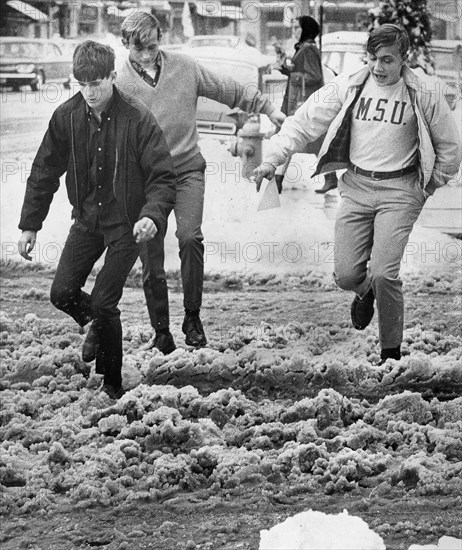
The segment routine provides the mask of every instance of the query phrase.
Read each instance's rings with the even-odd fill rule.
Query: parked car
[[[264,92],[264,75],[270,74],[272,58],[263,54],[256,49],[246,46],[237,46],[233,48],[225,47],[210,47],[184,48],[183,53],[191,56],[204,66],[209,69],[232,77],[244,86],[248,86],[253,89],[257,88]],[[231,111],[227,106],[201,96],[198,101],[197,112],[197,127],[200,134],[213,134],[218,137],[234,135],[246,120],[246,115],[238,110]]]
[[[445,96],[451,108],[455,109],[456,103],[461,100],[462,86],[462,40],[434,40],[431,45],[432,53],[435,60],[435,70],[436,74],[446,85],[445,92]]]
[[[70,87],[70,75],[72,71],[72,56],[66,55],[55,41],[46,39],[33,39],[13,37],[0,37],[0,87],[9,86],[18,91],[21,85],[29,85],[33,91],[37,90],[46,82],[50,81],[63,83],[65,87]]]
[[[361,68],[366,63],[365,45],[367,41],[368,32],[340,31],[341,32],[329,33],[322,36],[321,49],[322,47],[322,59],[324,64],[337,74],[344,72],[352,73]]]

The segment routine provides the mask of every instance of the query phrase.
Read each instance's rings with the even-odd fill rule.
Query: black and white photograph
[[[460,0],[0,0],[0,544],[3,550],[355,550],[462,550],[462,14]]]

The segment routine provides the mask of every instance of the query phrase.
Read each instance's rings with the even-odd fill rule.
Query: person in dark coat
[[[115,88],[114,53],[111,47],[87,40],[75,49],[73,61],[73,72],[81,91],[58,107],[53,114],[28,178],[19,227],[23,231],[18,243],[19,254],[29,261],[39,232],[48,213],[53,197],[59,186],[59,178],[66,172],[67,195],[72,206],[74,221],[62,252],[52,285],[50,298],[54,306],[71,316],[82,327],[91,322],[83,347],[82,357],[85,362],[96,360],[96,372],[104,375],[103,391],[115,400],[125,393],[122,387],[122,330],[118,305],[127,277],[139,254],[138,245],[151,239],[159,232],[164,235],[168,216],[174,207],[176,195],[176,174],[166,141],[152,113],[139,101],[126,98]],[[93,267],[105,251],[105,259],[90,295],[82,290]]]
[[[321,55],[319,50],[315,43],[315,38],[319,35],[320,29],[316,20],[309,16],[302,16],[297,19],[299,24],[295,31],[296,42],[295,47],[295,53],[290,63],[284,58],[279,69],[282,74],[289,76],[281,109],[284,114],[291,116],[313,93],[324,85]],[[337,187],[337,178],[335,172],[326,174],[324,186],[315,192],[324,193]],[[284,175],[290,162],[290,157],[286,162],[277,172],[275,176],[279,191],[281,192]],[[317,153],[322,141],[320,141],[315,148],[311,145],[308,152]]]

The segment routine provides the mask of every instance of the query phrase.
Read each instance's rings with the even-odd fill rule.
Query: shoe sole
[[[176,345],[174,343],[173,346],[168,348],[164,350],[159,348],[155,346],[149,346],[149,345],[144,348],[147,351],[152,351],[155,349],[159,351],[165,355],[167,355],[171,353],[177,349]]]
[[[367,324],[363,325],[360,325],[354,321],[353,317],[354,317],[356,309],[356,303],[354,303],[351,308],[351,318],[352,324],[355,329],[360,331],[363,330],[369,326],[373,318],[374,314],[374,310],[373,308],[372,313],[370,319]]]
[[[201,343],[197,343],[191,342],[187,340],[185,340],[186,345],[196,348],[202,348],[207,346],[207,342]]]

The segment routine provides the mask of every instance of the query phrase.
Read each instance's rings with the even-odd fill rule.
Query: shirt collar
[[[129,60],[134,69],[140,74],[143,75],[147,74],[146,69],[138,63],[129,57]],[[160,51],[154,62],[152,66],[152,68],[156,70],[157,72],[160,68],[161,66],[161,60]]]
[[[104,111],[103,110],[101,114],[101,118],[102,120],[104,116],[107,116],[112,112],[114,104],[114,92],[113,94],[109,100]],[[89,105],[85,102],[86,112],[86,114],[91,116],[91,117],[95,116],[94,112],[93,111]]]

